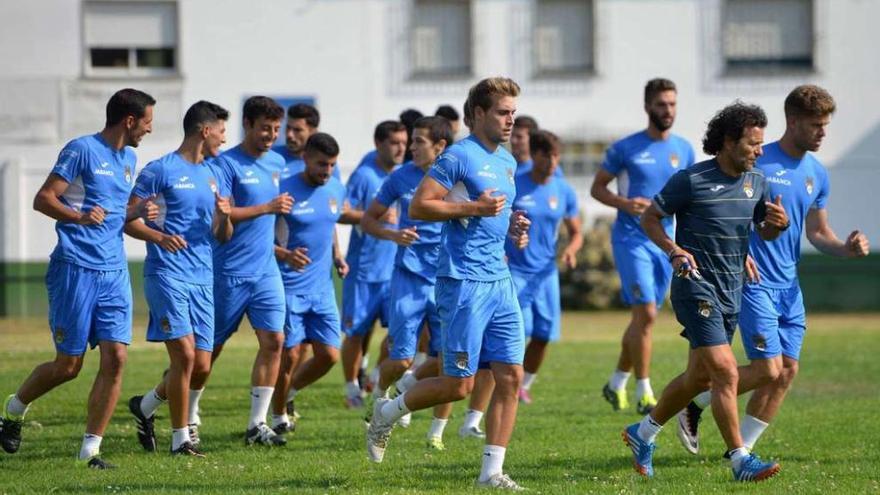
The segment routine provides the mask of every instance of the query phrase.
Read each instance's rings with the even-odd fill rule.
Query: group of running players
[[[434,408],[426,445],[441,451],[452,402],[472,397],[459,435],[486,438],[478,486],[521,490],[502,468],[520,402],[527,405],[548,344],[561,336],[557,237],[563,223],[568,235],[559,263],[574,269],[583,240],[577,196],[560,169],[561,141],[530,118],[516,115],[520,86],[506,77],[484,78],[470,89],[462,113],[470,135],[457,141],[458,112],[446,105],[427,118],[411,110],[375,126],[373,151],[366,154],[343,186],[337,166],[339,144],[320,130],[317,109],[300,103],[286,111],[286,145],[274,148],[286,110],[268,97],[254,96],[243,103],[243,142],[223,152],[228,110],[201,100],[185,112],[181,146],[135,173],[134,147],[151,131],[154,98],[136,89],[120,89],[108,102],[104,130],[68,142],[34,201],[34,208],[56,220],[58,239],[46,276],[56,359],[37,366],[0,410],[0,447],[12,454],[19,449],[24,416],[31,402],[79,374],[88,345],[100,348],[100,367],[88,401],[87,425],[77,462],[95,469],[114,467],[100,456],[101,439],[118,400],[132,325],[132,298],[122,232],[147,243],[144,290],[149,309],[147,340],[165,343],[170,363],[156,386],[128,400],[140,445],[156,452],[155,412],[167,402],[172,429],[171,454],[201,457],[199,403],[216,360],[246,314],[259,344],[251,375],[251,408],[244,435],[246,444],[282,445],[297,423],[296,396],[342,361],[346,406],[366,409],[366,449],[370,461],[382,462],[394,427],[408,425],[412,411]],[[825,207],[829,188],[826,172],[815,157],[836,106],[830,94],[815,85],[797,86],[785,100],[786,131],[778,142],[762,145],[767,118],[759,107],[736,102],[715,114],[703,140],[703,151],[714,158],[697,164],[689,142],[670,132],[676,116],[676,86],[667,79],[652,79],[644,88],[648,128],[612,144],[590,190],[593,198],[618,210],[611,242],[625,302],[633,308],[616,367],[601,393],[616,411],[629,408],[626,387],[631,372],[636,374],[635,410],[645,418],[622,432],[640,474],[652,477],[654,441],[663,424],[677,415],[679,437],[688,452],[697,453],[699,415],[711,404],[736,480],[760,480],[775,475],[780,466],[761,460],[750,451],[777,411],[796,373],[805,326],[804,308],[796,273],[802,232],[821,252],[844,257],[866,256],[869,241],[857,230],[841,241],[829,226]],[[686,369],[655,398],[649,379],[652,328],[671,284],[673,309],[691,346]],[[370,379],[365,353],[377,320],[389,329]],[[749,364],[738,368],[730,344],[738,319]],[[353,225],[347,254],[342,255],[335,225]],[[737,416],[736,394],[754,390],[741,425]],[[343,279],[341,318],[336,302],[332,271]]]

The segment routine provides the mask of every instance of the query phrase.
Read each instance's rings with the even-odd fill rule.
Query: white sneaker
[[[471,427],[467,428],[463,426],[459,428],[458,433],[461,438],[475,438],[484,439],[486,435],[484,431],[480,430],[480,428],[476,426]]]
[[[524,491],[525,489],[514,481],[506,474],[498,473],[484,481],[477,480],[475,485],[479,488],[484,488],[517,491]]]
[[[412,413],[408,413],[403,416],[397,421],[397,425],[403,428],[407,428],[410,426],[412,419]]]
[[[393,423],[389,424],[383,421],[379,412],[382,405],[390,401],[390,399],[379,398],[374,402],[374,412],[366,432],[366,445],[368,457],[372,462],[379,463],[383,461],[386,447],[394,425]]]

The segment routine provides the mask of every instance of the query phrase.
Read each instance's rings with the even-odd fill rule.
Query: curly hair
[[[725,137],[737,142],[742,136],[746,128],[753,127],[765,128],[767,124],[767,117],[762,108],[756,105],[746,104],[739,100],[725,107],[715,114],[709,123],[704,137],[702,141],[703,151],[709,155],[717,155],[722,148]]]

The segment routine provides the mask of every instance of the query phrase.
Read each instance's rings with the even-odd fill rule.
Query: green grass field
[[[656,478],[641,480],[631,469],[629,452],[620,440],[621,428],[639,418],[633,411],[613,413],[599,392],[615,362],[620,330],[628,320],[625,313],[567,313],[563,322],[564,341],[553,347],[533,391],[534,405],[521,407],[504,469],[533,493],[661,493],[779,492],[796,493],[880,493],[880,434],[875,422],[880,400],[880,314],[812,315],[800,375],[780,415],[758,444],[758,452],[783,464],[779,477],[759,485],[732,483],[729,468],[721,458],[724,448],[709,414],[704,422],[700,456],[690,456],[679,446],[672,423],[661,433],[655,458]],[[95,371],[97,353],[90,353],[79,378],[33,403],[25,423],[23,446],[17,455],[0,454],[0,493],[240,492],[359,493],[470,492],[479,470],[481,444],[456,436],[465,405],[457,405],[445,437],[448,451],[429,454],[423,441],[431,416],[425,411],[416,414],[409,430],[395,429],[383,465],[372,465],[366,460],[361,412],[342,408],[342,382],[339,367],[296,399],[303,418],[287,447],[274,449],[244,447],[242,436],[249,403],[248,378],[256,343],[249,331],[240,331],[226,349],[202,399],[202,436],[206,459],[177,459],[165,454],[171,437],[166,408],[160,411],[157,426],[162,454],[148,454],[140,450],[125,404],[129,396],[142,393],[157,381],[167,360],[163,345],[144,343],[144,321],[136,323],[121,399],[102,446],[106,458],[120,466],[116,471],[96,472],[75,467],[73,460],[83,432],[86,399]],[[0,395],[10,394],[35,364],[54,355],[44,320],[1,320],[0,325]],[[664,311],[656,331],[653,382],[658,395],[667,380],[683,369],[687,349],[669,312]],[[736,350],[742,362],[742,353],[737,338]]]

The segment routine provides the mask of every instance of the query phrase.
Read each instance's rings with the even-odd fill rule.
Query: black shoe
[[[258,444],[270,446],[284,446],[288,442],[282,436],[278,435],[264,423],[260,423],[260,424],[248,430],[245,435],[245,439],[246,445],[251,445]]]
[[[77,461],[83,464],[86,468],[100,470],[113,469],[117,468],[117,466],[106,461],[97,456],[95,456],[90,458],[86,461]]]
[[[359,368],[357,378],[359,386],[362,392],[366,392],[367,381],[368,382],[366,373],[363,368]]]
[[[23,420],[16,420],[3,417],[0,417],[0,445],[5,452],[12,454],[16,453],[19,450],[21,442],[21,429],[23,424]]]
[[[173,456],[179,456],[202,457],[206,455],[201,452],[190,442],[185,442],[176,449],[170,451]]]
[[[143,396],[132,396],[128,403],[130,412],[134,416],[136,424],[138,441],[147,452],[155,452],[157,448],[157,443],[154,428],[154,417],[147,418],[143,413],[140,406]]]
[[[295,423],[282,423],[273,427],[272,430],[277,435],[281,436],[295,431]]]

